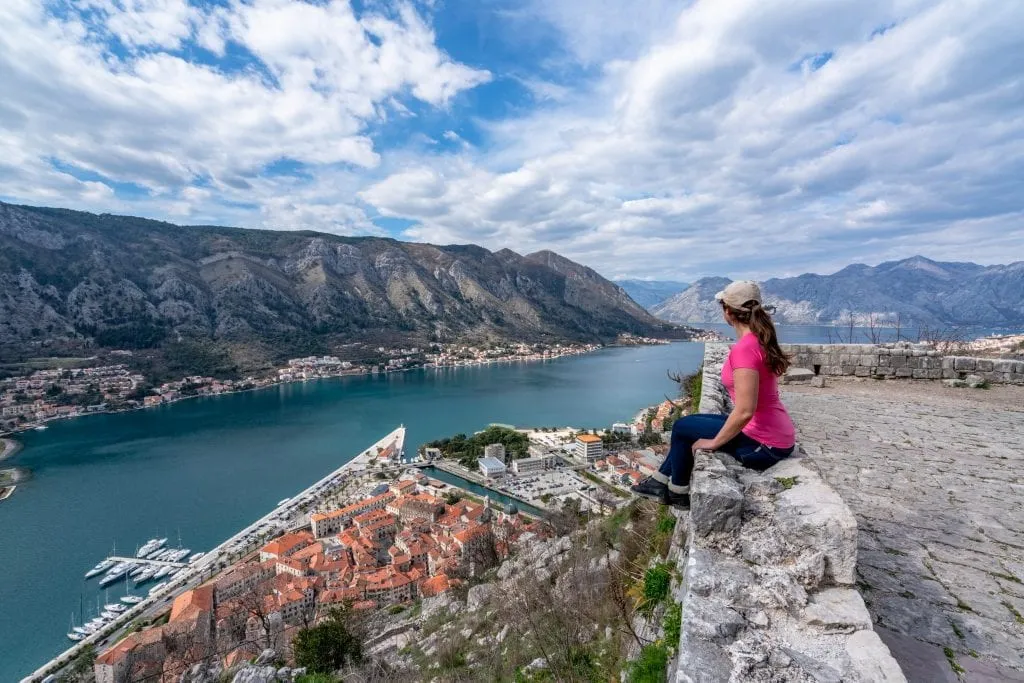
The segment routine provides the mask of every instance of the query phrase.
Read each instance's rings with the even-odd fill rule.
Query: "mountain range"
[[[831,275],[805,274],[797,277],[769,279],[760,284],[766,303],[776,306],[775,320],[783,323],[800,324],[846,324],[852,315],[856,323],[901,324],[911,326],[957,326],[1024,327],[1024,262],[987,266],[961,262],[938,262],[919,256],[872,266],[855,263]],[[721,312],[713,296],[731,281],[726,278],[711,277],[699,280],[683,291],[650,308],[657,317],[674,322],[721,322]]]
[[[633,279],[620,279],[614,281],[627,292],[632,299],[644,307],[649,309],[677,294],[687,289],[689,283],[674,281],[644,280]]]
[[[506,249],[494,252],[472,245],[441,246],[375,237],[348,237],[310,232],[259,230],[206,226],[185,227],[147,219],[0,203],[0,361],[87,349],[157,349],[188,343],[229,355],[243,367],[253,367],[286,357],[322,352],[348,341],[396,342],[518,339],[530,341],[610,341],[621,333],[686,337],[687,331],[654,318],[619,287],[590,269],[547,250],[525,255]]]

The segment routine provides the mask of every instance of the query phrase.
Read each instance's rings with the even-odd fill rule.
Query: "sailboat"
[[[85,636],[84,632],[80,630],[80,627],[76,627],[74,621],[74,615],[75,614],[71,613],[69,632],[66,634],[69,639],[76,642],[82,640]]]

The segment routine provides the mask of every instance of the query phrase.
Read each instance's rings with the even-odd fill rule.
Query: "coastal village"
[[[531,344],[518,342],[479,346],[456,344],[435,344],[427,348],[410,347],[393,349],[377,348],[376,353],[387,360],[375,363],[352,362],[328,355],[291,359],[282,367],[259,377],[252,376],[231,380],[198,375],[150,386],[145,376],[131,370],[127,363],[88,367],[40,369],[28,374],[0,379],[0,434],[41,427],[46,421],[97,413],[152,407],[198,396],[210,396],[265,387],[282,383],[343,376],[372,374],[422,368],[446,368],[506,362],[538,361],[593,352],[602,347],[597,344]],[[641,345],[669,343],[664,340],[627,336],[620,341],[624,344]]]
[[[270,649],[284,662],[294,662],[292,644],[299,632],[330,617],[335,609],[367,613],[400,605],[410,606],[465,586],[510,558],[541,545],[556,533],[548,520],[521,511],[515,503],[500,507],[428,475],[432,468],[454,471],[452,464],[427,448],[405,462],[400,451],[388,447],[375,454],[369,467],[353,478],[339,477],[346,485],[337,495],[324,497],[299,523],[234,563],[221,567],[202,584],[178,594],[167,614],[149,627],[134,631],[95,658],[95,681],[148,680],[177,681],[194,662],[214,658],[223,669],[256,659]],[[610,514],[630,499],[626,487],[655,470],[668,446],[640,447],[637,439],[678,408],[668,401],[639,413],[631,423],[617,423],[599,435],[595,430],[514,429],[530,439],[529,456],[515,459],[499,442],[486,446],[478,461],[479,479],[490,489],[538,506],[554,500],[547,510]],[[574,499],[563,490],[553,499],[541,492],[554,490],[563,479],[584,494],[578,507],[566,502]],[[585,491],[600,488],[606,495],[589,497]],[[400,474],[382,482],[386,472]]]

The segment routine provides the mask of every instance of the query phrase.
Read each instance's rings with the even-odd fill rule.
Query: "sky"
[[[526,253],[549,248],[612,277],[688,280],[708,274],[758,278],[833,271],[853,262],[875,263],[921,254],[935,259],[1004,264],[1024,257],[1024,3],[999,0],[695,0],[417,0],[1,0],[0,13],[0,200],[144,216],[175,222],[386,236],[441,244],[472,243]]]

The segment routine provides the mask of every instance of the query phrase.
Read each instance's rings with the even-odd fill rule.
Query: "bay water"
[[[677,389],[666,373],[690,373],[701,364],[703,344],[675,343],[670,345],[606,349],[592,354],[533,363],[515,363],[351,377],[287,384],[245,393],[196,399],[130,413],[91,416],[50,423],[48,430],[20,435],[24,449],[1,465],[28,468],[32,475],[0,509],[0,681],[16,681],[70,644],[66,637],[72,616],[90,618],[97,604],[123,596],[125,583],[116,584],[105,594],[82,574],[113,550],[126,555],[151,537],[168,537],[174,546],[179,538],[194,552],[210,548],[349,459],[401,423],[407,425],[407,453],[427,441],[460,432],[471,433],[495,422],[523,426],[601,427],[629,419],[646,406],[676,395]],[[822,326],[780,325],[781,342],[822,344],[846,339],[850,331]],[[853,340],[867,342],[872,332],[857,328]],[[703,324],[728,335],[728,326]]]
[[[607,349],[591,354],[542,362],[501,364],[341,378],[280,385],[250,392],[189,400],[157,408],[52,422],[47,430],[19,435],[25,448],[2,466],[26,467],[32,475],[0,509],[0,681],[16,681],[68,646],[67,633],[72,615],[90,617],[97,604],[123,596],[125,583],[114,584],[106,596],[94,580],[85,581],[82,574],[114,549],[127,556],[150,537],[167,537],[196,551],[209,549],[403,423],[407,428],[407,453],[427,441],[460,432],[471,433],[495,422],[524,426],[561,426],[602,427],[632,418],[639,410],[678,392],[666,372],[691,372],[701,363],[703,344],[677,343],[670,345]]]

